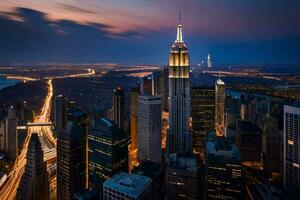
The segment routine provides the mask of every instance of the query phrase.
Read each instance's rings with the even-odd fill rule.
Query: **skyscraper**
[[[8,109],[8,119],[7,117],[8,134],[7,138],[8,144],[7,148],[8,147],[7,151],[9,159],[14,160],[15,160],[18,154],[18,143],[17,128],[17,124],[18,122],[16,114],[16,109],[12,106],[11,105]]]
[[[299,160],[300,154],[300,108],[292,106],[286,105],[284,107],[284,156],[283,160],[284,176],[284,185],[291,189],[300,190],[300,158]]]
[[[224,127],[225,121],[225,84],[220,78],[216,81],[215,86],[215,127],[217,135],[223,135],[225,126]]]
[[[241,157],[241,160],[247,162],[261,162],[262,139],[262,136],[260,128],[256,125],[254,125],[251,121],[243,120],[237,120],[236,125],[236,137],[237,145],[239,149]]]
[[[85,113],[84,113],[79,110],[76,109],[68,111],[68,121],[65,129],[57,133],[57,200],[69,200],[73,198],[73,194],[86,187],[86,123],[87,117]]]
[[[209,52],[207,59],[207,66],[208,68],[212,68],[212,60],[211,55]]]
[[[161,95],[162,101],[162,109],[165,111],[169,110],[168,109],[168,68],[163,68],[160,73],[159,80],[159,94]]]
[[[242,172],[241,161],[239,152],[237,148],[231,141],[227,140],[223,137],[216,137],[215,132],[210,132],[205,143],[206,153],[205,159],[206,167],[205,174],[206,172],[207,190],[207,199],[242,199]]]
[[[160,163],[162,158],[161,137],[161,96],[139,95],[138,98],[138,157],[140,161],[147,160],[151,160],[151,161]]]
[[[189,58],[188,49],[183,40],[182,33],[182,26],[179,18],[179,22],[177,28],[177,38],[172,46],[169,61],[169,122],[169,132],[167,138],[167,142],[168,154],[173,153],[185,151],[193,145],[188,143],[192,141],[191,139],[192,135],[191,136],[189,123],[190,117],[190,94],[189,71]]]
[[[66,98],[61,95],[59,95],[55,97],[54,104],[54,116],[55,130],[56,134],[63,130],[65,127],[67,119],[67,103]]]
[[[128,151],[129,137],[125,134],[123,130],[118,127],[114,122],[103,118],[97,119],[89,129],[88,138],[88,144],[89,152],[88,156],[89,164],[89,184],[91,188],[96,189],[101,189],[104,181],[109,178],[113,176],[116,172],[121,171],[128,172]]]
[[[205,86],[201,86],[203,87],[195,87],[191,88],[191,110],[193,134],[193,150],[198,153],[203,152],[204,148],[205,137],[210,131],[214,130],[215,122],[215,91],[213,87]]]
[[[184,153],[180,152],[182,153],[170,154],[169,160],[167,168],[166,182],[167,192],[167,199],[171,199],[182,200],[187,199],[194,200],[198,199],[198,195],[199,191],[198,189],[199,183],[198,184],[199,178],[196,157],[189,153]]]
[[[278,121],[274,118],[267,114],[267,115],[263,116],[262,121],[262,147],[264,170],[271,172],[279,173],[282,163],[281,163],[283,155],[281,155],[283,142],[282,141],[282,133],[283,132],[279,131],[278,125]]]
[[[113,120],[118,126],[120,128],[124,130],[125,111],[124,104],[124,92],[122,88],[120,87],[118,87],[114,89],[113,100]]]
[[[26,156],[26,160],[25,171],[22,177],[17,193],[16,200],[38,200],[42,199],[45,200],[49,199],[49,191],[48,174],[46,164],[43,159],[43,153],[40,141],[37,133],[32,133],[28,147],[28,150]]]
[[[139,92],[139,88],[134,88],[131,90],[130,115],[130,130],[131,142],[131,146],[132,150],[138,149],[137,148],[137,138],[138,124],[137,113],[138,101],[138,97],[140,93]]]

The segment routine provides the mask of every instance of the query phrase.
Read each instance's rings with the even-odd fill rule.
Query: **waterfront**
[[[19,80],[9,79],[6,78],[2,76],[0,76],[0,90],[4,88],[12,86],[20,82]]]

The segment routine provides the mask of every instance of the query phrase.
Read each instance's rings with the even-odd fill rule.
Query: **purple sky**
[[[0,6],[0,30],[5,30],[0,33],[0,63],[25,63],[58,62],[108,62],[131,63],[154,63],[165,64],[168,59],[169,48],[175,37],[178,10],[182,10],[183,16],[182,22],[184,29],[184,37],[190,49],[192,62],[197,63],[204,59],[209,51],[216,62],[239,63],[267,63],[300,62],[300,1],[296,0],[149,0],[41,0],[2,0]]]

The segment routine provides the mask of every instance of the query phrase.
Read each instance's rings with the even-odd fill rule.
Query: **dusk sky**
[[[49,63],[114,63],[137,64],[167,64],[171,44],[175,40],[178,10],[181,10],[184,35],[184,39],[189,48],[192,63],[199,63],[207,57],[208,52],[211,52],[214,61],[218,63],[300,63],[300,0],[294,0],[47,0],[0,0],[0,64],[26,64]]]

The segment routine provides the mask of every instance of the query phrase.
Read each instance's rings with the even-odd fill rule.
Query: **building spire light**
[[[182,32],[181,17],[181,13],[179,10],[178,22],[177,31],[177,35],[175,43],[176,42],[183,42],[182,36]]]

